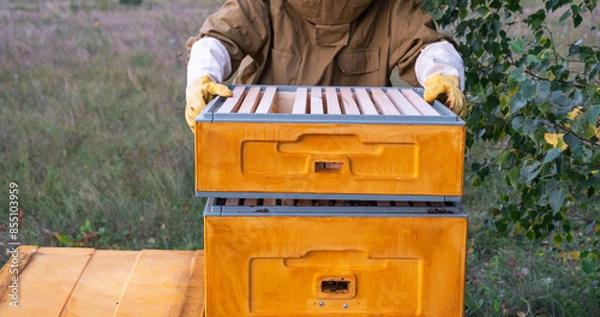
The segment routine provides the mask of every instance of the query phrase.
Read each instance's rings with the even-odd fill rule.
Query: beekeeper
[[[185,120],[193,128],[195,118],[215,94],[228,97],[233,93],[222,83],[238,70],[234,83],[243,84],[349,86],[389,86],[392,69],[397,66],[400,77],[411,85],[424,87],[424,98],[429,102],[440,99],[457,115],[464,116],[466,103],[462,91],[464,84],[464,70],[462,60],[452,43],[452,39],[436,31],[432,19],[410,0],[229,0],[215,13],[208,17],[197,36],[190,38],[187,43],[188,52]]]

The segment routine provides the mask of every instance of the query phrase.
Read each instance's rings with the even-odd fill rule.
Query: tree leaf
[[[559,212],[563,205],[565,198],[565,191],[562,189],[557,189],[559,190],[552,191],[549,196],[550,205],[551,207],[553,212],[555,213]]]
[[[523,180],[528,184],[532,182],[539,174],[541,172],[541,168],[542,164],[538,161],[534,161],[534,162],[528,165],[523,166],[520,171],[520,174]]]
[[[554,160],[558,157],[559,157],[563,150],[559,148],[552,148],[547,152],[543,161],[543,164],[546,164],[551,162]]]
[[[559,149],[563,150],[567,149],[568,145],[564,142],[563,137],[566,134],[562,133],[546,133],[545,135],[544,133],[544,138],[547,143],[551,145],[555,148],[559,148]]]
[[[522,54],[526,52],[527,50],[527,45],[525,41],[521,40],[513,40],[515,41],[510,41],[509,44],[512,49],[513,52],[517,54]]]
[[[594,260],[587,257],[586,257],[581,260],[581,267],[583,271],[587,274],[591,274],[595,273],[598,269],[598,263]]]
[[[514,188],[514,189],[518,189],[519,182],[518,180],[520,173],[518,168],[512,168],[507,175],[507,180],[508,184]]]

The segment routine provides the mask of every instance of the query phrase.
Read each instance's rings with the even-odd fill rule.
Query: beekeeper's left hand
[[[458,76],[443,74],[436,74],[424,82],[424,100],[430,103],[437,99],[444,103],[448,108],[461,118],[464,118],[466,113],[466,99],[459,87],[460,80]]]

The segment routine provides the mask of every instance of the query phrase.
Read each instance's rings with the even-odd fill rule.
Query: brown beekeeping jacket
[[[324,12],[316,23],[308,20],[296,10],[285,0],[231,0],[226,2],[220,10],[210,16],[201,28],[198,36],[188,39],[188,54],[193,43],[203,36],[210,36],[219,40],[226,48],[230,56],[234,73],[239,67],[239,73],[233,82],[242,84],[355,86],[389,86],[391,71],[398,65],[399,76],[413,86],[419,85],[414,72],[414,66],[420,51],[425,45],[445,39],[452,42],[452,39],[437,32],[432,19],[413,4],[414,0],[375,0],[349,24],[338,24],[326,21],[329,12]]]

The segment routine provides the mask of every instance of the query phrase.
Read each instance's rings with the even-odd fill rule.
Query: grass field
[[[18,185],[20,243],[46,246],[86,246],[107,249],[203,249],[202,224],[203,199],[193,197],[193,137],[184,120],[185,41],[196,32],[208,14],[216,9],[219,2],[186,0],[156,1],[144,0],[140,6],[121,6],[117,0],[40,0],[14,1],[0,0],[0,183],[5,189],[0,196],[0,205],[8,206],[9,197],[6,189],[11,181]],[[600,286],[587,278],[565,248],[564,252],[555,252],[547,242],[530,242],[519,234],[499,235],[488,223],[489,217],[485,212],[493,197],[504,190],[502,180],[491,181],[475,193],[467,181],[465,204],[470,213],[466,306],[467,316],[600,316]],[[0,223],[0,247],[5,248],[9,238],[8,210],[6,215]],[[495,155],[489,145],[479,144],[470,155]],[[4,264],[8,255],[1,253],[0,262]]]

